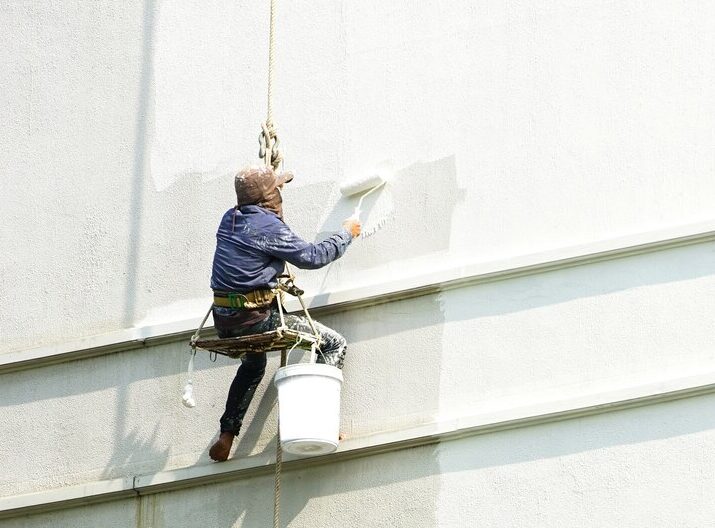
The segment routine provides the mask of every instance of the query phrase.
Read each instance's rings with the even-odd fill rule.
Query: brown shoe
[[[235,435],[230,432],[221,432],[219,438],[209,450],[209,457],[215,461],[219,462],[227,460],[232,446]]]

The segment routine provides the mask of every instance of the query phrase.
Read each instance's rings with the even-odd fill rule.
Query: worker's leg
[[[347,349],[347,343],[345,338],[336,331],[314,320],[315,327],[321,337],[320,350],[317,359],[317,363],[326,363],[342,369]],[[293,315],[285,315],[285,321],[287,326],[292,329],[312,334],[313,332],[309,322],[305,316]]]
[[[256,354],[245,354],[241,359],[241,364],[230,387],[226,403],[225,411],[220,420],[221,432],[231,432],[236,436],[239,432],[243,419],[255,393],[257,387],[264,375],[266,364],[266,355],[262,353]]]
[[[266,364],[266,355],[262,354],[244,354],[241,358],[241,364],[229,389],[224,413],[220,420],[220,436],[210,449],[209,454],[212,459],[218,461],[223,461],[228,458],[234,438],[239,432],[245,415],[255,393],[257,387],[264,375]],[[220,338],[224,338],[266,331],[264,326],[270,323],[266,320],[257,325],[246,327],[236,321],[229,315],[218,313],[214,309],[214,321],[217,332]]]

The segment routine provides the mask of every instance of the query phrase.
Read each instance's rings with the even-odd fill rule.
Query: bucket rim
[[[341,382],[343,381],[342,370],[334,366],[320,363],[298,363],[279,368],[274,377],[274,383],[276,384],[280,381],[288,378],[307,375],[327,377],[336,379]]]

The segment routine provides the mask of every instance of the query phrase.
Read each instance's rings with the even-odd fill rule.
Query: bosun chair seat
[[[245,353],[262,353],[289,349],[293,347],[309,350],[316,339],[315,335],[286,328],[262,333],[230,338],[199,339],[195,341],[195,347],[236,359]]]

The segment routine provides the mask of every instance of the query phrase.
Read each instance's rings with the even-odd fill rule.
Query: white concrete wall
[[[386,165],[394,171],[394,183],[370,205],[366,231],[388,218],[380,234],[355,245],[343,261],[322,272],[307,274],[303,281],[316,288],[332,289],[386,262],[399,260],[406,269],[415,257],[492,259],[712,218],[715,193],[713,142],[715,116],[713,7],[710,2],[664,3],[657,9],[635,2],[611,4],[557,1],[537,6],[497,2],[334,3],[319,7],[303,2],[280,3],[278,17],[275,110],[288,166],[299,175],[286,193],[288,220],[307,238],[336,227],[355,205],[339,198],[338,183]],[[128,327],[148,318],[171,317],[163,307],[205,298],[217,218],[233,201],[230,172],[255,158],[257,133],[265,112],[267,6],[245,2],[213,2],[195,6],[149,0],[120,6],[80,2],[7,4],[3,7],[2,86],[2,224],[9,227],[4,245],[2,329],[5,351]],[[28,311],[26,301],[29,293],[45,299]]]
[[[711,497],[715,471],[715,400],[712,395],[655,406],[469,438],[308,469],[283,473],[283,519],[286,526],[463,527],[481,525],[513,527],[576,526],[595,528],[606,526],[638,527],[709,526],[715,511]],[[71,510],[7,520],[2,527],[89,526],[266,526],[272,522],[272,476],[261,476]]]
[[[567,246],[595,253],[600,242],[638,233],[669,233],[678,226],[715,221],[715,8],[711,2],[612,3],[558,1],[531,6],[516,2],[278,3],[275,114],[288,166],[298,174],[285,193],[287,220],[306,239],[320,238],[349,215],[356,202],[339,197],[339,183],[380,169],[392,173],[390,185],[366,201],[365,238],[355,242],[344,258],[324,270],[300,273],[299,282],[327,308],[348,287],[367,293],[406,278],[494,261],[505,270],[528,254],[556,255]],[[121,329],[137,328],[144,337],[159,333],[151,324],[200,319],[208,306],[210,265],[217,219],[233,202],[232,171],[256,157],[259,122],[265,118],[267,3],[212,2],[199,4],[147,0],[120,5],[79,2],[4,4],[0,8],[0,190],[3,251],[0,261],[0,359],[71,343],[107,341]],[[651,386],[666,392],[670,380],[715,372],[715,241],[704,236],[698,243],[569,267],[563,261],[547,272],[511,275],[502,281],[466,280],[463,286],[385,304],[324,311],[322,321],[342,331],[351,342],[343,396],[342,428],[353,441],[410,428]],[[284,513],[292,525],[353,524],[358,515],[370,526],[570,526],[704,526],[715,512],[706,497],[712,486],[712,396],[700,394],[681,401],[458,439],[286,473]],[[213,471],[207,453],[236,363],[198,356],[194,381],[198,405],[193,411],[179,405],[188,352],[183,340],[0,374],[0,500],[21,496],[190,467]],[[264,524],[271,517],[271,478],[260,476],[4,521],[9,526],[147,526],[192,526],[195,518],[237,527]],[[275,393],[269,381],[278,359],[274,355],[234,455],[262,461],[273,450]]]

